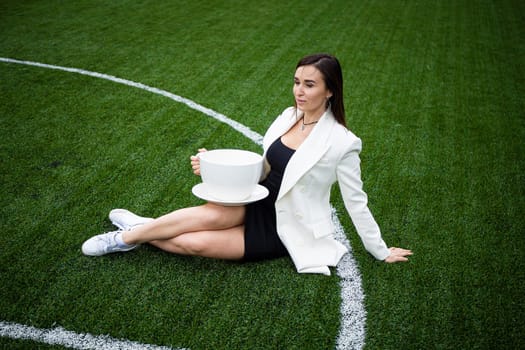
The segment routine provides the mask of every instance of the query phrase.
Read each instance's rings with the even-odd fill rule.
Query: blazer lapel
[[[295,109],[289,109],[286,114],[281,115],[271,127],[267,131],[265,136],[263,140],[263,144],[264,154],[265,155],[268,149],[273,142],[287,132],[297,121],[303,113],[299,111],[295,112]]]
[[[319,121],[310,134],[297,150],[291,158],[286,168],[277,201],[283,196],[298,182],[300,178],[318,162],[330,147],[329,138],[332,128],[336,122],[330,109],[328,109]]]

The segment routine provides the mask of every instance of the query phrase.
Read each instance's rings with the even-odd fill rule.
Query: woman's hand
[[[391,247],[389,249],[391,253],[384,261],[388,263],[403,262],[408,261],[407,255],[408,256],[409,256],[413,254],[411,250],[409,250],[401,248]]]
[[[194,174],[200,176],[200,160],[197,153],[197,155],[190,156],[190,160],[193,171]],[[202,148],[197,151],[200,153],[208,151],[204,148]]]

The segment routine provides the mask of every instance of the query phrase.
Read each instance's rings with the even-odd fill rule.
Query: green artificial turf
[[[282,110],[294,102],[291,93],[295,63],[304,54],[326,51],[337,55],[343,66],[348,127],[363,139],[362,169],[370,206],[388,244],[413,249],[415,254],[407,264],[389,265],[374,260],[363,248],[335,190],[333,201],[350,240],[362,275],[367,315],[366,349],[523,349],[525,265],[523,261],[525,217],[525,66],[525,5],[519,1],[365,1],[284,2],[220,1],[169,2],[149,1],[6,1],[0,3],[0,56],[107,73],[181,95],[236,120],[261,134]],[[170,255],[145,245],[133,253],[91,258],[81,256],[80,244],[91,235],[113,229],[106,213],[120,206],[154,217],[179,207],[203,203],[190,192],[199,179],[192,175],[188,157],[199,148],[233,147],[260,151],[260,147],[226,125],[164,97],[105,80],[41,68],[0,62],[0,315],[0,319],[45,328],[56,327],[148,343],[195,349],[334,349],[339,327],[340,286],[338,276],[298,275],[289,259],[246,264]],[[0,348],[60,348],[0,337]]]

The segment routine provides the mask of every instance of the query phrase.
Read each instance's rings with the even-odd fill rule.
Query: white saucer
[[[248,204],[253,202],[258,201],[268,196],[269,192],[267,188],[257,184],[256,188],[249,197],[243,200],[224,200],[218,199],[209,194],[206,189],[206,185],[203,183],[195,185],[192,189],[192,193],[196,196],[207,201],[225,206],[238,206]]]

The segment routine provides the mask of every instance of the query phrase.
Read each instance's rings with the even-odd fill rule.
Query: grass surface
[[[523,261],[525,218],[525,80],[525,5],[519,1],[375,1],[362,2],[332,1],[317,3],[269,1],[262,4],[248,1],[183,3],[150,1],[70,1],[5,1],[0,4],[0,56],[87,69],[136,81],[184,96],[230,117],[262,134],[276,115],[291,103],[292,73],[298,58],[310,52],[328,51],[338,56],[344,68],[348,126],[363,139],[363,176],[371,207],[388,244],[412,248],[415,253],[409,264],[389,265],[374,261],[363,249],[335,191],[333,201],[350,239],[362,274],[367,307],[367,349],[462,349],[523,348],[525,265]],[[124,207],[153,217],[179,207],[201,203],[190,192],[199,179],[191,175],[187,157],[200,147],[235,147],[259,151],[258,146],[222,124],[164,97],[99,79],[33,67],[0,63],[0,175],[3,193],[0,199],[0,319],[47,328],[59,325],[70,330],[149,343],[196,349],[334,349],[339,323],[339,278],[297,275],[289,259],[247,265],[169,255],[147,246],[135,252],[93,259],[82,256],[79,247],[88,236],[113,228],[105,216],[112,207]],[[0,345],[9,348],[34,348],[37,344],[0,338]]]

